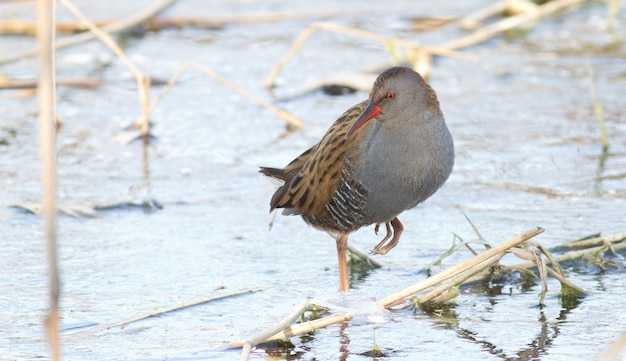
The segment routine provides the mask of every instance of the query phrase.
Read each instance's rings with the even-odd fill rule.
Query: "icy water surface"
[[[463,288],[453,305],[437,316],[407,310],[390,313],[372,307],[372,302],[427,277],[423,270],[450,247],[455,233],[467,241],[477,239],[463,212],[493,245],[537,225],[547,230],[535,240],[548,247],[599,232],[608,235],[626,231],[626,57],[623,10],[609,30],[604,2],[545,20],[528,32],[515,32],[463,51],[480,58],[480,62],[436,57],[430,81],[437,93],[456,145],[457,161],[451,178],[433,198],[401,216],[406,229],[400,244],[388,255],[375,257],[384,266],[352,280],[353,294],[348,301],[337,294],[338,274],[334,242],[328,235],[308,227],[299,218],[278,216],[269,232],[268,202],[276,185],[259,175],[258,166],[282,166],[319,139],[326,129],[344,110],[367,97],[365,91],[333,97],[318,91],[275,104],[304,119],[306,128],[284,138],[285,125],[274,115],[195,70],[188,71],[152,114],[154,141],[147,150],[147,163],[140,143],[122,144],[115,138],[140,115],[132,74],[97,41],[57,53],[58,78],[103,78],[103,85],[93,90],[60,87],[58,112],[63,124],[58,136],[58,202],[63,206],[102,206],[156,200],[163,208],[121,207],[98,210],[92,218],[61,215],[57,223],[62,287],[63,358],[70,360],[238,360],[240,352],[223,348],[225,344],[251,336],[278,321],[304,298],[367,311],[349,323],[320,329],[313,335],[291,338],[292,347],[256,349],[251,359],[365,360],[375,341],[389,360],[592,360],[626,330],[624,255],[615,257],[617,268],[565,267],[570,281],[590,292],[580,303],[564,307],[558,302],[559,282],[551,281],[545,307],[538,308],[538,286],[527,289],[507,284],[497,293]],[[49,359],[41,324],[47,312],[47,270],[41,217],[7,206],[40,201],[36,99],[18,91],[1,91],[0,96],[0,243],[0,360]],[[186,61],[195,61],[269,101],[264,85],[269,72],[306,27],[319,18],[272,22],[236,23],[213,29],[170,29],[124,38],[123,47],[134,62],[157,79],[168,80]],[[454,25],[421,34],[413,29],[412,18],[460,16],[489,3],[479,2],[398,3],[384,11],[384,3],[334,2],[252,2],[180,1],[162,15],[167,18],[259,13],[352,10],[365,13],[338,16],[326,21],[434,45],[464,34]],[[319,33],[288,63],[278,79],[277,93],[292,94],[304,83],[327,76],[391,63],[382,44],[338,34]],[[141,9],[148,1],[94,3],[82,1],[76,3],[95,19],[120,18]],[[247,290],[251,292],[105,330],[95,328],[199,299]],[[603,158],[590,90],[590,71],[602,103],[611,147]],[[37,74],[33,58],[1,66],[1,75],[28,80]],[[0,58],[35,45],[31,38],[4,35],[0,44]],[[33,3],[0,3],[1,19],[33,17]],[[350,245],[367,252],[379,241],[370,226],[351,235]],[[445,268],[470,257],[461,251],[444,261]],[[61,19],[73,18],[59,5]]]

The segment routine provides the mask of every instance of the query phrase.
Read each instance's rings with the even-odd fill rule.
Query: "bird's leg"
[[[387,234],[383,240],[369,253],[374,254],[379,254],[384,255],[394,248],[398,243],[401,235],[403,231],[403,225],[396,216],[394,219],[389,222],[386,222]],[[385,245],[385,243],[391,235],[390,224],[393,228],[393,237],[389,243]]]
[[[377,250],[380,249],[391,236],[392,235],[391,231],[390,222],[386,222],[385,224],[386,230],[386,234],[385,236],[376,246],[370,253],[372,254],[376,254]],[[380,224],[379,222],[375,227],[375,234],[378,235],[378,231]]]
[[[386,235],[382,243],[388,239],[390,237],[391,233],[390,223],[388,222],[385,223],[386,229]],[[374,230],[376,235],[378,235],[380,224],[381,223],[377,223]]]
[[[341,292],[345,292],[349,291],[349,286],[347,270],[346,252],[349,233],[340,233],[336,239],[338,259],[339,269],[340,286],[339,289]]]

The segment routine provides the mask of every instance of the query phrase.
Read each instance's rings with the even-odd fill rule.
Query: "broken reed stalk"
[[[97,326],[76,332],[65,336],[66,337],[70,337],[79,336],[109,329],[111,328],[124,326],[129,324],[149,318],[162,315],[163,314],[175,311],[222,299],[239,295],[261,291],[263,289],[257,288],[259,289],[251,289],[229,293],[229,294],[214,296],[193,301],[159,310],[113,323]]]
[[[148,6],[137,13],[123,19],[114,22],[102,27],[102,31],[109,34],[117,33],[132,28],[145,21],[153,17],[166,8],[173,4],[177,0],[156,0]],[[85,32],[60,39],[55,43],[55,49],[73,46],[90,41],[96,38],[95,34],[91,32]],[[28,57],[35,56],[38,52],[38,47],[30,50],[16,54],[0,59],[0,65],[16,61]]]
[[[419,297],[417,301],[418,304],[425,304],[430,302],[441,295],[445,292],[458,286],[477,273],[485,269],[498,262],[506,253],[502,252],[491,257],[481,262],[476,264],[462,273],[455,276],[449,281],[431,290],[423,296]]]
[[[477,60],[475,56],[465,54],[452,50],[439,47],[433,47],[425,46],[399,38],[392,38],[382,35],[364,30],[346,27],[325,23],[314,23],[306,28],[300,35],[286,54],[274,67],[271,71],[266,81],[266,87],[270,89],[274,88],[276,78],[285,65],[302,47],[304,43],[312,34],[318,30],[323,30],[367,39],[376,41],[388,46],[391,45],[410,49],[419,49],[419,51],[431,55],[436,55],[452,57],[456,57],[468,60]]]
[[[609,250],[613,252],[626,249],[626,242],[621,242],[619,243],[608,243],[604,245],[585,249],[583,250],[575,250],[569,251],[559,256],[554,257],[559,262],[563,262],[583,258],[592,255],[608,251]],[[532,264],[524,264],[523,265],[519,265],[516,267],[532,268]]]
[[[476,256],[449,269],[445,270],[434,276],[430,277],[376,302],[381,306],[387,308],[410,296],[465,272],[482,263],[505,252],[511,248],[516,246],[545,231],[541,227],[536,227],[516,236],[502,244],[489,249],[483,253]],[[314,330],[334,324],[351,320],[354,316],[354,313],[347,312],[347,313],[336,314],[311,321],[294,325],[284,330],[273,335],[260,343],[288,338],[297,335],[314,331]],[[243,341],[231,343],[230,347],[243,347]]]
[[[489,249],[469,260],[461,263],[451,268],[445,270],[435,275],[380,300],[378,302],[381,306],[386,307],[398,301],[442,282],[445,280],[460,274],[485,261],[507,250],[520,244],[544,231],[542,227],[536,227],[516,236],[502,244]]]
[[[55,37],[54,28],[54,20],[56,12],[55,2],[51,0],[39,0],[37,8],[38,44],[40,50],[38,62],[39,70],[38,95],[40,130],[40,141],[41,171],[45,233],[47,244],[47,251],[49,286],[49,311],[44,327],[52,356],[52,360],[60,360],[59,309],[60,286],[56,240],[56,130],[55,124],[56,112],[54,42]]]
[[[542,251],[551,264],[555,266],[555,270],[547,268],[548,274],[563,284],[574,290],[578,293],[582,294],[587,293],[570,282],[563,276],[563,272],[558,265],[563,262],[574,260],[609,251],[615,252],[626,248],[626,233],[623,233],[614,235],[589,239],[568,243],[556,247],[552,250],[560,250],[574,248],[587,248],[582,250],[572,250],[560,255],[555,256],[542,246],[533,242],[528,242],[528,244],[533,245]],[[538,266],[533,262],[528,262],[505,267],[521,272],[529,270]],[[463,283],[471,283],[481,281],[490,276],[490,272],[483,272],[472,276]]]
[[[584,0],[554,0],[533,8],[533,10],[513,16],[508,17],[493,24],[484,26],[465,36],[439,44],[438,48],[453,49],[458,49],[474,45],[482,42],[503,32],[523,25],[537,20],[540,18],[553,13],[570,6],[581,4]]]
[[[289,130],[297,130],[304,127],[304,123],[301,119],[282,109],[278,108],[228,80],[202,65],[194,61],[191,61],[184,64],[178,72],[169,80],[149,106],[148,111],[152,112],[165,95],[180,78],[189,68],[194,68],[220,83],[259,105],[275,113],[279,119],[285,122]]]
[[[113,52],[128,68],[133,74],[137,83],[137,84],[141,107],[141,114],[142,114],[140,122],[142,133],[144,140],[147,140],[149,123],[148,102],[148,87],[149,83],[135,65],[130,60],[122,50],[107,32],[103,31],[87,18],[70,0],[60,0],[66,8],[75,15],[78,19],[82,21],[93,34],[110,48]]]

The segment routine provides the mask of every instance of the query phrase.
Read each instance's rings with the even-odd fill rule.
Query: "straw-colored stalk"
[[[609,147],[609,143],[606,129],[602,102],[600,102],[598,98],[595,84],[593,70],[589,67],[590,88],[594,111],[598,125],[600,134],[600,138],[602,146],[603,151],[606,152]]]
[[[288,61],[300,50],[307,39],[318,30],[323,30],[376,41],[384,45],[388,48],[401,47],[415,52],[421,56],[421,59],[427,59],[424,61],[429,61],[430,55],[436,55],[452,57],[456,57],[468,60],[477,60],[475,56],[464,54],[451,50],[439,47],[432,47],[426,46],[413,42],[398,38],[392,38],[382,35],[364,30],[346,27],[325,23],[314,23],[306,28],[296,40],[288,52],[275,66],[271,71],[266,81],[266,86],[270,89],[274,87],[277,76]],[[427,58],[425,54],[429,55]]]
[[[154,100],[150,104],[148,109],[149,113],[153,111],[165,95],[189,68],[193,68],[201,72],[225,86],[235,91],[246,98],[268,110],[274,112],[279,119],[285,122],[289,130],[297,130],[304,127],[304,122],[300,119],[287,111],[276,107],[268,102],[258,97],[202,65],[194,61],[191,61],[184,64],[181,68],[167,83],[161,90]]]
[[[130,60],[109,34],[103,31],[99,28],[91,21],[69,0],[60,0],[62,4],[80,20],[85,23],[88,29],[112,50],[117,57],[124,63],[133,74],[136,80],[141,106],[141,113],[140,126],[144,140],[147,140],[149,129],[148,91],[149,81]]]
[[[607,19],[608,27],[609,29],[613,29],[614,27],[615,20],[619,12],[620,8],[621,0],[607,0],[609,6],[608,13],[608,21]]]
[[[541,18],[571,6],[582,4],[583,0],[555,0],[549,1],[539,6],[530,7],[528,11],[504,19],[478,29],[467,35],[438,45],[439,48],[450,49],[450,50],[463,48],[477,44],[487,40],[503,32],[525,25],[535,22]],[[468,22],[460,21],[466,25],[470,24],[477,18],[481,18],[484,14],[473,15]],[[495,9],[488,9],[487,13]],[[497,5],[495,10],[500,9]]]
[[[266,13],[250,13],[222,14],[211,17],[202,17],[198,16],[184,17],[153,18],[147,23],[142,25],[144,29],[155,31],[165,28],[181,28],[190,26],[200,28],[216,28],[232,24],[273,23],[277,22],[299,20],[355,17],[370,13],[397,11],[405,11],[405,7],[392,8],[388,5],[383,7],[378,7],[342,10],[341,9],[321,11],[286,12],[281,11]],[[36,24],[27,20],[9,19],[0,22],[0,34],[24,34],[28,35],[36,33]],[[82,22],[57,22],[56,27],[57,33],[75,33],[87,30]],[[151,4],[148,9],[160,9],[171,4],[172,0],[159,3]],[[103,27],[118,23],[118,20],[101,20],[95,23],[99,27]]]
[[[574,242],[570,242],[556,247],[558,249],[565,249],[582,248],[598,246],[604,246],[609,245],[620,242],[626,240],[626,233],[617,234],[608,236],[595,237],[588,239],[579,240]]]
[[[479,27],[481,22],[482,21],[490,17],[505,11],[507,7],[507,0],[502,0],[500,1],[494,2],[460,19],[459,20],[459,25],[463,28],[469,30],[473,30]]]
[[[309,300],[305,300],[300,302],[292,312],[282,320],[276,324],[266,329],[253,337],[243,341],[242,351],[240,359],[242,361],[248,360],[253,347],[264,341],[269,337],[287,328],[307,310],[309,306]]]
[[[117,33],[136,26],[141,23],[153,17],[160,12],[174,3],[177,0],[156,0],[139,12],[128,17],[103,26],[101,30],[109,34]],[[97,36],[91,32],[85,32],[65,37],[55,42],[55,49],[73,46],[95,39]],[[6,57],[0,59],[0,64],[4,64],[16,61],[28,57],[34,56],[38,54],[38,47],[22,52],[13,53]]]
[[[59,309],[60,286],[56,242],[56,138],[55,116],[56,112],[55,79],[54,44],[55,35],[54,31],[55,3],[51,0],[39,0],[37,17],[38,31],[37,40],[40,48],[38,65],[39,69],[38,95],[40,128],[40,149],[42,169],[43,212],[47,250],[49,285],[49,313],[45,322],[45,329],[53,360],[60,360]]]

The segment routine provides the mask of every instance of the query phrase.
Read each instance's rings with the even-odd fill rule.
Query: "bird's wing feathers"
[[[345,161],[345,157],[348,147],[358,146],[358,141],[347,144],[345,134],[353,123],[366,107],[367,100],[352,107],[339,117],[326,133],[320,142],[297,157],[283,169],[269,168],[260,168],[263,174],[286,181],[284,185],[277,189],[270,203],[271,210],[278,208],[291,208],[297,210],[293,213],[320,216],[327,214],[326,206],[330,201],[339,186]]]

